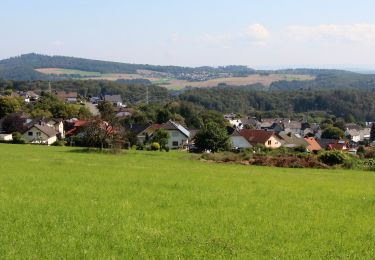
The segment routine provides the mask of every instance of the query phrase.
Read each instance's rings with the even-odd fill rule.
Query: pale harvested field
[[[259,83],[267,87],[271,85],[274,82],[284,80],[290,81],[295,80],[313,80],[315,77],[308,75],[276,74],[262,75],[257,74],[244,77],[218,78],[201,82],[191,82],[184,80],[179,80],[167,77],[160,73],[152,73],[149,71],[138,71],[139,74],[112,73],[104,74],[97,72],[93,72],[55,68],[41,68],[35,70],[45,74],[61,75],[66,74],[77,74],[86,77],[83,79],[106,80],[114,81],[120,79],[147,79],[154,83],[165,87],[169,89],[181,89],[188,86],[195,87],[214,87],[223,83],[233,86],[239,86],[250,85]]]
[[[182,80],[170,80],[169,86],[172,88],[182,88],[187,86],[196,87],[214,87],[219,84],[224,83],[228,85],[237,86],[249,85],[258,83],[262,84],[267,87],[271,85],[274,82],[284,80],[290,81],[295,80],[313,80],[315,77],[308,75],[288,75],[272,74],[265,76],[260,75],[251,75],[247,77],[218,78],[202,82],[190,82]]]

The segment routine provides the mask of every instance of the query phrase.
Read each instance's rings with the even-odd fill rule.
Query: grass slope
[[[81,153],[71,148],[6,145],[0,145],[0,258],[28,258],[41,259],[54,258],[226,258],[294,258],[344,258],[375,259],[375,174],[366,172],[263,168],[246,166],[210,164],[189,160],[187,153],[131,152],[119,156]]]

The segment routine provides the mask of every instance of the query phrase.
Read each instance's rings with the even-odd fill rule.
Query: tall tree
[[[207,122],[203,127],[197,134],[195,138],[195,144],[199,150],[203,151],[208,150],[212,152],[223,151],[228,150],[230,146],[229,143],[229,137],[225,128],[222,126],[214,122]]]
[[[110,122],[114,120],[115,116],[115,112],[113,106],[110,102],[106,101],[103,101],[98,104],[98,109],[101,115],[101,118],[106,121]]]
[[[1,118],[9,114],[20,111],[22,107],[22,102],[19,98],[9,97],[1,97],[0,100],[0,118]]]

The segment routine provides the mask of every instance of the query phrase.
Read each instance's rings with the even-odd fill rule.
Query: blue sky
[[[108,0],[104,1],[94,0],[0,0],[0,59],[25,53],[34,52],[53,55],[63,55],[135,63],[183,65],[189,66],[242,64],[257,68],[268,67],[298,67],[303,66],[326,67],[346,67],[375,68],[375,17],[373,13],[375,9],[375,1],[365,0],[271,0],[254,1],[250,0],[132,0]]]

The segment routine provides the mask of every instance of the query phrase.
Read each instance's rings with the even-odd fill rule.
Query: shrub
[[[365,154],[365,158],[370,159],[375,159],[375,150],[374,149],[367,151]]]
[[[155,142],[153,143],[152,143],[150,147],[152,151],[156,151],[160,150],[160,144]]]
[[[326,151],[318,155],[318,159],[322,162],[328,165],[332,166],[340,164],[342,164],[348,159],[346,155],[343,153],[342,152],[333,150],[334,151]]]
[[[17,133],[13,133],[13,138],[12,143],[15,144],[26,144],[27,142],[24,137],[20,133],[16,132]]]
[[[65,146],[65,141],[61,140],[59,140],[55,142],[51,145],[54,146]]]
[[[169,146],[164,146],[164,150],[167,152],[169,152],[170,149]]]

